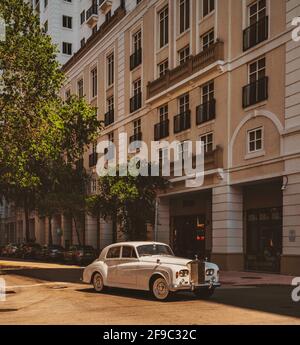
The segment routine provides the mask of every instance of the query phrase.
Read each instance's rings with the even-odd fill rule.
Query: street
[[[19,262],[11,262],[11,265],[2,266],[0,278],[4,278],[6,283],[6,301],[0,302],[0,324],[4,325],[15,324],[75,324],[120,325],[157,324],[161,325],[176,324],[195,324],[199,325],[214,324],[300,324],[300,303],[293,303],[290,296],[293,286],[273,284],[275,285],[256,284],[254,278],[252,285],[250,277],[248,285],[235,285],[227,280],[209,301],[197,300],[192,293],[181,293],[176,295],[168,302],[156,302],[145,292],[111,289],[102,294],[95,293],[91,286],[80,283],[81,267],[52,264],[31,264],[27,267]]]

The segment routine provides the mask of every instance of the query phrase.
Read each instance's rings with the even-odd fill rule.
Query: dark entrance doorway
[[[205,215],[197,215],[195,216],[175,216],[173,219],[173,248],[176,255],[179,256],[194,259],[196,254],[200,258],[204,258],[206,255],[205,247],[206,237],[206,219]]]
[[[282,207],[275,207],[277,208],[254,209],[248,210],[246,215],[247,227],[247,240],[246,263],[246,269],[259,271],[280,272],[280,256],[282,252]]]

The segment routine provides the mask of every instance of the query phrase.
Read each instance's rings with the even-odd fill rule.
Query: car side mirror
[[[161,264],[159,263],[161,262],[159,258],[157,260],[157,264]]]

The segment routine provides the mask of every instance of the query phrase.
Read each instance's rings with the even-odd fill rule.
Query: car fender
[[[102,275],[103,279],[104,285],[106,284],[107,272],[107,270],[104,264],[96,261],[96,262],[93,263],[85,268],[83,274],[83,281],[91,284],[93,275],[98,272],[99,273]]]
[[[170,268],[162,267],[157,267],[155,271],[154,272],[153,271],[149,280],[149,289],[150,287],[150,283],[152,278],[156,275],[158,275],[165,279],[167,281],[168,285],[171,285],[172,283],[172,270]]]

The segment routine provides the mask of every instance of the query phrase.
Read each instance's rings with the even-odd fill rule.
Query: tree
[[[88,203],[90,212],[98,217],[102,217],[106,220],[112,220],[114,228],[114,241],[116,238],[116,224],[119,224],[126,237],[131,240],[142,240],[146,239],[146,223],[154,224],[155,220],[155,204],[158,191],[163,190],[167,187],[168,183],[166,179],[162,177],[144,176],[139,175],[135,176],[119,176],[118,170],[116,176],[107,175],[99,178],[99,194],[89,198]]]
[[[9,201],[24,209],[25,215],[26,240],[29,240],[29,213],[36,208],[36,200],[44,193],[51,193],[52,184],[47,177],[56,175],[51,170],[56,165],[52,162],[61,161],[62,154],[68,164],[72,164],[82,156],[85,146],[94,140],[100,127],[97,115],[96,109],[88,105],[84,99],[73,96],[66,102],[62,101],[59,94],[64,80],[64,76],[56,59],[56,48],[52,43],[50,37],[43,33],[40,27],[38,18],[33,14],[31,7],[21,0],[0,0],[0,16],[6,21],[6,40],[0,43],[0,65],[3,86],[0,96],[0,192]]]

